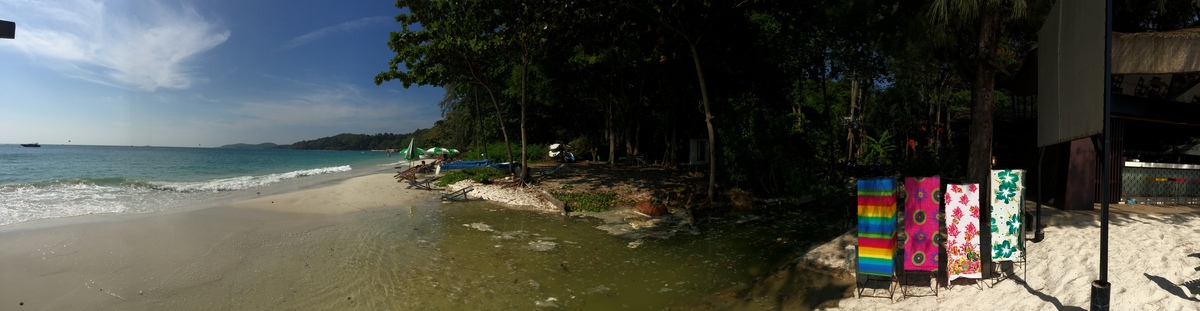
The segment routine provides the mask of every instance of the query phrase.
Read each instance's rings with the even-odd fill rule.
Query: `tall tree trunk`
[[[474,104],[475,112],[477,120],[478,118],[479,141],[483,150],[485,156],[484,157],[486,160],[487,148],[487,144],[485,140],[483,124],[483,118],[481,110],[478,105],[477,90],[476,88],[472,88],[473,93],[472,100]]]
[[[467,63],[470,68],[471,76],[475,83],[485,88],[494,107],[505,145],[509,163],[512,163],[513,159],[512,150],[509,137],[508,137],[503,115],[497,99],[491,86],[483,81],[484,80],[477,71],[478,68],[468,58],[464,56],[464,63]],[[513,172],[511,165],[509,167],[509,173]],[[486,156],[486,143],[484,146],[485,154]]]
[[[670,151],[669,156],[667,161],[672,165],[677,164],[676,159],[678,159],[678,127],[671,127],[671,132],[669,148]]]
[[[633,146],[632,151],[632,155],[636,157],[640,155],[639,151],[640,137],[640,132],[641,124],[640,119],[635,119],[635,128],[632,139]]]
[[[978,70],[972,93],[972,122],[970,132],[970,146],[967,172],[968,182],[986,184],[991,166],[994,101],[994,83],[996,70],[992,62],[995,57],[996,48],[999,29],[997,13],[997,8],[993,5],[984,4],[980,9],[981,20],[977,54],[977,60]],[[981,202],[980,207],[981,223],[989,223],[990,219],[990,187],[980,187]],[[991,267],[991,248],[984,245],[981,249],[982,265],[986,267]],[[990,230],[981,230],[980,238],[985,241],[990,241],[991,235]],[[984,277],[991,277],[992,269],[986,269],[982,272]]]
[[[716,168],[715,149],[716,151],[715,130],[712,121],[713,117],[711,113],[708,94],[699,56],[694,43],[689,41],[689,47],[692,53],[693,58],[699,82],[706,123],[709,142],[709,155],[708,159],[710,163],[709,180],[707,194],[707,198],[708,202],[713,202],[714,195]]]
[[[513,161],[513,154],[509,138],[507,134],[506,127],[504,124],[504,119],[497,99],[491,87],[486,84],[479,84],[484,87],[488,94],[494,106],[504,141],[508,157],[508,161],[510,165]],[[509,167],[509,173],[514,172],[511,165]]]
[[[848,140],[848,152],[847,157],[848,161],[852,158],[854,163],[858,163],[858,157],[855,156],[855,152],[856,148],[854,131],[857,129],[854,127],[855,121],[855,111],[857,107],[856,94],[857,85],[855,80],[851,77],[850,102],[850,125],[848,128],[847,142]]]
[[[972,103],[969,154],[967,173],[968,181],[974,183],[984,183],[987,179],[991,164],[993,125],[995,68],[992,64],[995,53],[997,42],[998,24],[996,8],[985,4],[981,9],[981,21],[977,54],[977,73],[973,87],[972,96]]]
[[[615,103],[615,99],[608,103],[607,107],[607,115],[606,124],[607,130],[606,137],[608,141],[608,151],[607,160],[610,169],[615,168],[615,162],[614,160],[616,144],[615,137],[615,128],[613,112]]]
[[[521,146],[521,172],[520,176],[523,184],[527,182],[528,178],[527,151],[526,123],[525,121],[527,101],[527,86],[527,69],[529,61],[527,56],[522,59],[521,76],[521,90],[520,113],[520,124]]]

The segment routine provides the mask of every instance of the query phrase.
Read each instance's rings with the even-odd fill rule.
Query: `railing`
[[[1126,203],[1153,204],[1200,204],[1200,165],[1139,162],[1125,162],[1122,178],[1122,196]]]

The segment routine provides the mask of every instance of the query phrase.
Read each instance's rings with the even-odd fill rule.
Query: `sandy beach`
[[[327,278],[329,273],[343,273],[346,256],[362,255],[327,246],[324,237],[344,229],[340,224],[392,210],[411,210],[416,206],[436,206],[431,193],[406,190],[386,173],[350,178],[333,185],[262,197],[234,204],[181,212],[138,215],[91,215],[8,226],[0,233],[0,262],[6,263],[0,273],[5,285],[0,288],[0,309],[57,310],[120,309],[231,309],[300,306],[319,308],[336,308],[338,303],[354,303],[337,291],[295,291],[288,288],[314,288],[304,280]],[[331,281],[324,286],[338,285],[337,281]]]
[[[26,223],[0,228],[0,280],[0,309],[56,310],[345,309],[433,308],[438,309],[527,309],[545,305],[591,309],[623,306],[632,296],[614,300],[611,294],[638,295],[645,290],[608,291],[622,286],[600,281],[621,267],[581,264],[593,257],[592,248],[614,247],[622,252],[635,252],[629,240],[613,239],[602,220],[563,218],[536,193],[475,184],[473,199],[483,198],[521,210],[533,210],[532,219],[490,216],[498,210],[481,206],[440,203],[439,192],[407,189],[386,173],[378,173],[212,207],[179,212],[132,215],[91,215]],[[845,284],[845,246],[855,244],[853,231],[811,249],[790,265],[762,276],[760,283],[679,295],[711,297],[692,309],[752,310],[789,309],[874,310],[996,309],[1087,310],[1091,283],[1098,275],[1098,212],[1043,209],[1046,240],[1028,244],[1028,271],[1017,269],[1017,278],[943,288],[935,297],[928,287],[911,287],[907,297],[866,290],[864,297],[824,300],[853,292],[852,284]],[[1200,310],[1200,300],[1177,285],[1200,278],[1200,258],[1187,256],[1200,250],[1200,207],[1186,206],[1113,205],[1110,268],[1113,310]],[[547,253],[527,245],[553,245],[560,250]],[[686,301],[668,300],[665,305],[692,305]],[[595,275],[582,279],[563,277],[576,274]],[[447,187],[453,190],[470,184],[462,183]],[[703,265],[693,273],[709,273]],[[652,302],[663,297],[644,296]]]
[[[929,287],[910,287],[908,298],[897,292],[891,300],[884,291],[865,290],[863,298],[842,298],[832,310],[925,310],[948,309],[1025,310],[1085,310],[1089,308],[1091,282],[1098,278],[1099,242],[1098,211],[1063,211],[1051,208],[1042,208],[1047,221],[1044,242],[1028,244],[1028,272],[1017,268],[1017,277],[994,284],[990,279],[981,280],[979,285],[955,285],[948,289],[943,288],[935,297]],[[1111,205],[1109,279],[1112,284],[1112,310],[1200,310],[1200,299],[1177,285],[1200,278],[1200,273],[1193,269],[1200,266],[1200,258],[1187,256],[1200,251],[1200,208],[1182,206]],[[808,252],[805,257],[808,262],[830,268],[844,269],[844,246],[854,243],[853,235],[849,234]],[[1027,274],[1026,282],[1019,281]]]

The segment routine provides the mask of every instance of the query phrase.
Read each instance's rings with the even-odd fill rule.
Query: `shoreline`
[[[526,309],[544,305],[608,309],[639,301],[651,305],[678,306],[710,293],[715,280],[708,268],[716,262],[693,262],[679,272],[677,259],[634,259],[658,267],[635,278],[622,277],[621,262],[682,246],[663,242],[676,232],[695,235],[690,223],[656,220],[638,221],[639,216],[626,209],[611,213],[612,219],[597,217],[558,217],[551,213],[478,202],[440,203],[440,191],[411,190],[391,178],[391,173],[378,173],[324,182],[224,205],[171,212],[124,215],[87,215],[0,228],[0,259],[8,268],[0,270],[0,280],[21,286],[0,286],[0,304],[33,309],[107,309],[140,310],[183,309],[370,309],[411,308],[476,309]],[[711,243],[691,240],[687,256],[713,256]],[[737,269],[723,272],[722,283],[739,279]]]
[[[0,269],[0,277],[6,284],[21,285],[0,287],[0,305],[38,309],[176,309],[239,308],[234,305],[220,305],[233,300],[214,299],[213,294],[221,292],[215,285],[233,278],[250,284],[262,282],[255,271],[281,264],[286,266],[296,264],[286,261],[263,265],[262,261],[279,254],[304,253],[287,243],[317,243],[331,230],[369,215],[419,206],[438,206],[430,197],[407,191],[385,173],[369,172],[357,176],[339,177],[275,187],[272,194],[233,203],[204,206],[200,204],[184,209],[137,214],[93,214],[31,221],[0,227],[0,262],[6,262],[6,269]],[[220,200],[230,200],[253,194],[260,191],[230,195]]]
[[[555,216],[556,210],[521,207],[471,197],[471,202],[440,203],[440,191],[404,189],[407,184],[394,181],[387,167],[353,176],[333,176],[229,195],[224,200],[241,196],[249,199],[207,207],[140,214],[97,214],[22,223],[0,228],[0,261],[9,264],[0,274],[9,286],[0,286],[0,303],[35,309],[121,309],[144,310],[175,309],[376,309],[427,304],[451,309],[528,308],[540,305],[618,307],[633,300],[665,307],[684,306],[716,289],[710,265],[722,268],[722,282],[742,282],[738,274],[757,275],[771,266],[736,271],[708,260],[728,260],[706,239],[683,238],[685,246],[666,242],[674,236],[699,234],[684,210],[672,210],[674,216],[649,218],[625,207],[604,213],[571,213],[572,218]],[[622,262],[684,246],[687,259],[715,256],[676,272],[679,258],[634,259],[659,267],[636,278],[623,277]],[[507,189],[513,195],[536,201],[541,190]],[[753,222],[755,218],[723,220],[727,223]],[[482,232],[483,223],[496,227],[496,232]],[[610,264],[592,261],[617,255]]]

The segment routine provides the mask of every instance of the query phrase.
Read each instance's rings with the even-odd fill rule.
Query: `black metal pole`
[[[1044,231],[1042,228],[1041,220],[1042,194],[1042,166],[1043,159],[1044,157],[1045,147],[1039,147],[1039,154],[1037,168],[1037,183],[1036,181],[1037,192],[1035,200],[1034,234],[1034,238],[1029,241],[1036,243],[1041,242],[1044,238]]]
[[[1092,283],[1091,298],[1091,311],[1106,311],[1110,309],[1111,285],[1107,280],[1108,272],[1109,197],[1111,177],[1111,168],[1113,157],[1111,148],[1111,86],[1112,64],[1112,22],[1113,0],[1106,0],[1105,41],[1104,93],[1103,124],[1103,146],[1101,188],[1100,242],[1099,279]]]

